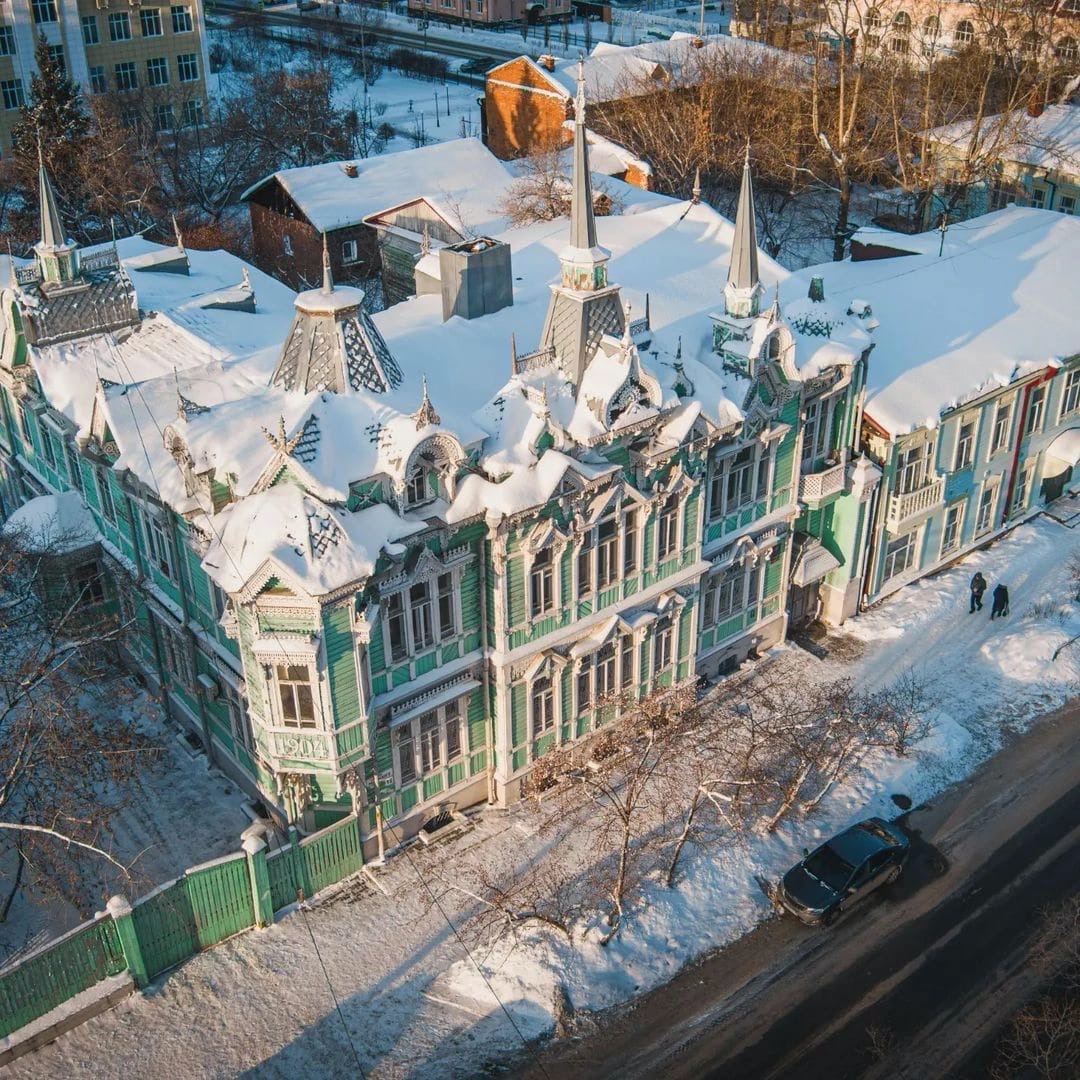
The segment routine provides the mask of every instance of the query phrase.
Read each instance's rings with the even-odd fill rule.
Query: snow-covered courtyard
[[[10,1068],[20,1076],[147,1076],[181,1060],[188,1075],[231,1075],[256,1067],[260,1076],[353,1075],[432,1077],[473,1075],[553,1026],[553,989],[561,982],[577,1010],[609,1006],[665,980],[696,955],[739,937],[772,912],[755,877],[774,878],[795,859],[800,848],[867,814],[896,815],[892,794],[905,795],[917,803],[967,773],[1031,721],[1074,696],[1080,677],[1080,654],[1074,646],[1052,654],[1080,630],[1080,610],[1068,572],[1069,557],[1080,549],[1080,534],[1042,516],[937,576],[914,584],[824,640],[824,660],[788,645],[788,657],[824,679],[847,673],[866,686],[882,685],[911,668],[929,682],[934,706],[934,733],[912,754],[902,760],[883,753],[866,760],[856,776],[832,792],[811,819],[791,818],[772,836],[755,836],[745,845],[692,853],[674,889],[648,884],[619,936],[604,949],[594,927],[569,942],[546,931],[528,929],[492,948],[476,948],[460,931],[472,901],[439,881],[465,860],[523,860],[540,856],[544,845],[528,807],[482,813],[468,834],[439,848],[412,847],[369,875],[361,873],[305,912],[287,912],[271,929],[246,933],[190,961],[149,989]],[[976,569],[1011,591],[1011,616],[991,623],[989,610],[968,613],[968,582]]]
[[[204,753],[191,747],[146,691],[123,679],[131,693],[112,695],[107,702],[94,702],[96,709],[121,708],[130,713],[136,726],[160,752],[153,765],[141,770],[137,783],[102,793],[102,801],[116,806],[105,848],[129,870],[129,877],[99,857],[85,856],[80,860],[79,889],[83,913],[103,910],[108,897],[119,890],[134,899],[196,864],[238,850],[241,832],[251,823],[241,806],[249,800],[231,780],[209,765]],[[20,876],[14,847],[6,844],[0,852],[0,890],[5,898],[20,879],[7,916],[0,924],[0,964],[79,924],[85,916],[74,904],[37,885],[34,867],[24,868]]]

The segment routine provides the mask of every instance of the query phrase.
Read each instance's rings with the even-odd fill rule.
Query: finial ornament
[[[324,231],[323,236],[323,293],[334,293],[334,274],[330,272],[330,249],[326,245],[326,234]]]
[[[250,274],[246,265],[242,266],[242,284],[245,289],[249,291],[251,290]]]
[[[441,421],[429,398],[426,374],[422,378],[422,400],[417,410],[412,417],[418,431],[428,426],[438,425]]]
[[[9,266],[9,287],[15,291],[18,287],[10,239],[7,240],[7,250]]]
[[[278,429],[276,433],[271,432],[263,426],[262,431],[266,439],[274,449],[285,455],[291,455],[301,438],[303,433],[302,427],[291,439],[287,435],[285,421],[283,415],[279,415]]]
[[[701,189],[700,166],[696,166],[694,180],[692,190],[692,197],[691,202],[695,205],[700,204],[702,191]]]
[[[584,124],[585,120],[585,85],[584,56],[580,56],[578,63],[577,88],[575,103],[575,121],[579,124]]]
[[[181,253],[185,252],[183,237],[175,214],[171,214],[171,219],[176,242],[176,247]]]
[[[622,343],[624,347],[628,349],[632,346],[633,342],[631,334],[631,315],[632,307],[631,302],[627,301],[624,305],[624,330],[622,338]]]

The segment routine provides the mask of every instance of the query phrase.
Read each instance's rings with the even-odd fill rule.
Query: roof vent
[[[813,276],[810,281],[808,292],[809,299],[814,302],[824,302],[825,296],[823,278],[819,276]]]
[[[354,162],[346,162],[342,164],[342,169],[346,176],[350,178],[357,178],[359,174],[358,165]]]
[[[456,315],[468,319],[490,314],[513,304],[511,257],[509,244],[485,237],[479,237],[441,248],[438,253],[443,315],[444,321]]]
[[[538,65],[548,71],[554,71],[556,60],[554,56],[550,54],[543,54],[538,59]]]

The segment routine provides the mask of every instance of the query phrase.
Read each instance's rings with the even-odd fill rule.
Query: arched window
[[[936,39],[940,34],[941,27],[940,20],[937,16],[931,15],[925,19],[922,30],[925,38],[932,39]]]
[[[882,18],[880,11],[875,8],[871,8],[866,15],[866,28],[868,32],[873,32],[880,31],[883,25]]]
[[[987,47],[994,53],[999,55],[1005,53],[1008,47],[1008,40],[1007,33],[1001,26],[988,29],[986,36]]]
[[[959,45],[967,45],[973,43],[975,39],[974,28],[971,22],[966,20],[962,20],[956,26],[953,36],[954,42]]]
[[[1073,37],[1067,36],[1058,40],[1055,49],[1055,54],[1058,59],[1064,62],[1075,62],[1080,54],[1078,47],[1077,40]]]
[[[1036,56],[1039,50],[1041,42],[1040,36],[1034,31],[1029,31],[1022,36],[1020,46],[1022,55],[1029,58]]]
[[[407,507],[413,507],[421,505],[432,498],[429,485],[428,473],[423,464],[418,462],[411,470],[406,479],[405,492],[405,503]]]
[[[901,11],[895,15],[892,25],[891,49],[894,53],[905,54],[909,52],[910,45],[909,41],[912,24],[910,16],[905,12]]]

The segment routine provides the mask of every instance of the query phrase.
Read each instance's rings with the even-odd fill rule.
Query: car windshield
[[[826,844],[806,859],[804,866],[809,873],[834,891],[839,891],[846,885],[852,874],[854,868],[830,847]]]

